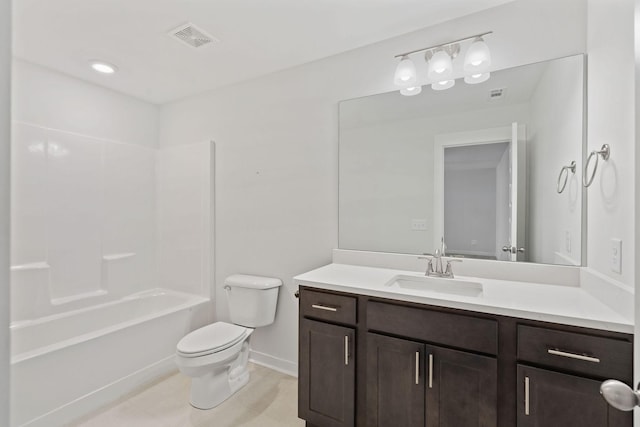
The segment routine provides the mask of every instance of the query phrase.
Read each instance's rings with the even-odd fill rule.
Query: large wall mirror
[[[414,254],[432,253],[445,240],[447,255],[498,260],[574,265],[581,265],[584,255],[585,229],[584,206],[586,194],[581,184],[584,146],[585,61],[583,54],[494,72],[489,81],[469,86],[459,79],[454,87],[443,91],[433,91],[427,85],[419,95],[408,97],[393,92],[344,101],[340,103],[339,248],[346,249]]]

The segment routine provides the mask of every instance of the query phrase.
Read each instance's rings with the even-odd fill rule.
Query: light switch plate
[[[617,239],[613,238],[615,239],[611,239],[611,251],[610,256],[611,268],[612,272],[621,273],[621,257],[622,243],[621,239]]]
[[[427,228],[427,220],[425,219],[412,219],[411,224],[411,229],[417,231],[425,231]]]

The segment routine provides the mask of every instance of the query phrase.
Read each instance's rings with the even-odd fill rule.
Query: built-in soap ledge
[[[66,304],[76,301],[83,300],[91,298],[99,297],[107,294],[106,290],[99,289],[99,290],[92,291],[84,293],[77,294],[65,297],[55,298],[51,298],[51,304],[55,306]]]
[[[19,271],[29,271],[49,269],[50,265],[46,262],[44,261],[40,261],[42,262],[27,263],[25,264],[13,265],[10,267],[10,271],[14,272]]]
[[[531,282],[535,283],[577,287],[580,286],[580,267],[569,266],[488,260],[465,258],[460,263],[456,263],[454,273],[461,276],[474,277],[517,282]],[[333,249],[333,263],[421,272],[425,272],[428,262],[417,255]]]
[[[115,254],[111,254],[103,255],[103,258],[102,256],[103,261],[114,261],[121,260],[134,257],[136,256],[136,253],[113,253]]]

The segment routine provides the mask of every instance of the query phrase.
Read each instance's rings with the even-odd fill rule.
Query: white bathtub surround
[[[55,307],[79,300],[89,300],[86,305],[99,303],[158,286],[205,296],[210,296],[212,183],[213,148],[209,142],[159,150],[84,136],[17,122],[13,125],[12,258],[12,320],[32,319],[62,311]]]
[[[36,312],[29,313],[19,304],[13,314],[13,320],[25,320],[23,316],[29,314],[31,318],[51,314],[45,307],[39,306],[44,296],[49,298],[51,305],[97,296],[107,292],[117,297],[154,287],[155,253],[155,150],[139,146],[100,139],[22,123],[16,121],[13,126],[12,213],[12,268],[14,301],[36,300]],[[127,258],[114,255],[123,253],[134,254]]]
[[[351,292],[380,297],[490,313],[599,329],[633,333],[633,310],[629,306],[633,299],[633,292],[626,287],[604,282],[591,272],[581,273],[581,268],[575,267],[516,263],[502,263],[491,261],[465,259],[453,266],[456,279],[482,283],[482,293],[477,296],[466,296],[391,287],[386,285],[396,276],[402,274],[423,278],[426,267],[426,260],[416,260],[418,256],[335,250],[334,263],[295,277],[295,282],[299,285],[315,286],[340,291]],[[467,272],[461,269],[467,263]]]
[[[211,292],[213,197],[213,147],[209,141],[168,150],[157,148],[158,107],[15,59],[12,153],[12,201],[11,302],[13,354],[12,425],[58,426],[176,367],[173,358],[176,342],[188,332],[211,320]],[[164,297],[151,298],[155,303],[142,303],[138,297],[159,287],[193,301],[189,305],[172,309],[156,306]],[[147,318],[146,309],[172,310],[154,320]],[[47,336],[49,341],[28,343],[24,334],[37,340]],[[146,318],[143,324],[130,316]],[[101,332],[83,330],[84,325]]]
[[[207,298],[166,290],[157,289],[129,296],[120,300],[97,306],[12,325],[12,403],[11,426],[43,427],[60,426],[123,395],[147,382],[176,369],[173,357],[176,343],[184,334],[208,321],[209,304]]]

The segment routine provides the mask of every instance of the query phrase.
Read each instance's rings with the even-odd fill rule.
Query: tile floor
[[[177,373],[167,377],[134,394],[125,397],[111,405],[72,424],[73,427],[285,427],[304,426],[304,422],[297,418],[297,379],[251,363],[250,368],[251,375],[250,382],[233,396],[214,409],[204,411],[193,408],[188,404],[190,382],[189,378]]]

